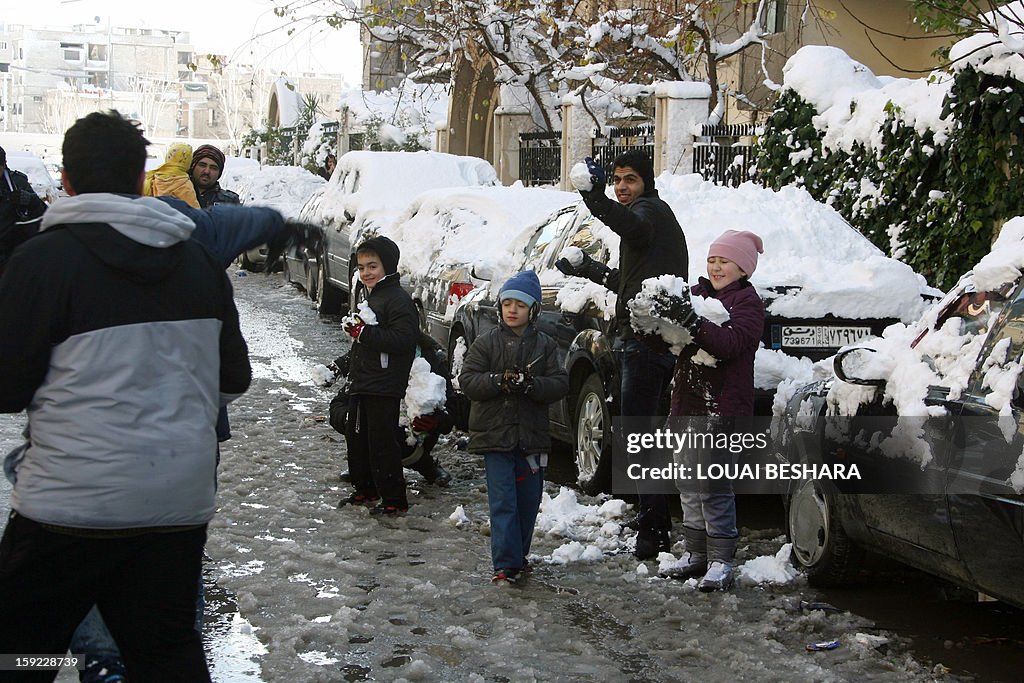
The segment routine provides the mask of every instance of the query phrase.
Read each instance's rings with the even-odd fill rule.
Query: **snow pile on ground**
[[[762,556],[749,560],[738,567],[736,580],[741,585],[750,586],[763,584],[784,585],[790,584],[795,580],[799,573],[790,560],[792,543],[785,543],[774,556]]]
[[[576,491],[563,486],[553,499],[547,492],[543,494],[534,535],[568,539],[567,543],[556,549],[550,556],[541,559],[554,564],[567,564],[571,562],[600,560],[605,553],[614,553],[624,549],[624,541],[621,537],[622,528],[620,522],[629,506],[621,499],[610,499],[599,505],[586,505],[578,503]]]
[[[238,180],[233,189],[238,193],[243,204],[253,206],[263,206],[276,209],[286,218],[295,218],[306,201],[319,187],[325,185],[326,181],[319,176],[311,173],[304,168],[289,166],[265,166],[258,171]]]

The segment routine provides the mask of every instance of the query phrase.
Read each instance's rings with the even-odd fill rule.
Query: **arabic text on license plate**
[[[810,326],[784,326],[782,330],[782,344],[786,347],[825,348],[836,348],[855,343],[871,335],[870,327]]]

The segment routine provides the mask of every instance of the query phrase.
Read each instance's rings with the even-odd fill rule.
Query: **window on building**
[[[109,88],[109,80],[107,72],[91,72],[89,80],[89,84],[99,88]]]
[[[66,43],[61,41],[60,46],[63,52],[63,60],[70,62],[78,62],[82,60],[84,51],[84,44]]]
[[[89,44],[89,60],[94,61],[107,61],[107,44]]]
[[[180,65],[186,65],[192,62],[192,53],[188,52],[177,52],[177,63]]]
[[[786,18],[787,0],[770,0],[766,3],[765,10],[765,17],[764,26],[769,33],[784,33],[786,28]]]
[[[216,109],[212,108],[208,110],[209,116],[208,123],[209,121],[209,126],[213,127],[218,124],[218,119]]]
[[[7,41],[0,40],[0,50],[4,50],[8,49],[8,45]]]

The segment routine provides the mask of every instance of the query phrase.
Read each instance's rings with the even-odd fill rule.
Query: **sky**
[[[225,54],[231,60],[247,61],[290,73],[305,71],[341,74],[350,85],[358,85],[361,77],[361,55],[356,27],[340,32],[321,23],[288,36],[284,21],[273,15],[274,4],[268,0],[233,0],[214,2],[207,0],[178,0],[174,2],[129,3],[122,0],[40,0],[15,3],[11,0],[0,0],[0,19],[6,23],[22,23],[33,26],[69,26],[80,23],[105,25],[134,26],[188,30],[197,53]]]

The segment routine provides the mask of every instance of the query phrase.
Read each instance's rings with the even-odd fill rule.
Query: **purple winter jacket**
[[[676,362],[671,400],[671,416],[752,416],[754,409],[754,358],[763,334],[765,312],[763,302],[752,285],[744,278],[716,292],[709,281],[702,277],[691,289],[692,294],[719,299],[731,317],[721,326],[703,319],[693,342],[683,349]],[[699,348],[718,359],[714,367],[693,362],[693,357]]]

